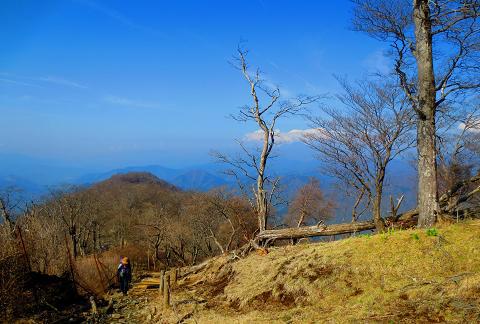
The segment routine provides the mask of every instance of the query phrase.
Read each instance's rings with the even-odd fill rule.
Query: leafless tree
[[[268,171],[268,162],[272,157],[272,151],[276,143],[277,122],[281,119],[290,116],[300,114],[307,105],[314,102],[319,98],[312,96],[299,96],[293,99],[282,100],[280,89],[277,87],[273,89],[267,86],[261,76],[260,70],[250,71],[246,57],[248,52],[239,48],[234,66],[241,72],[248,85],[252,103],[241,108],[238,115],[232,117],[236,120],[242,122],[251,122],[257,125],[260,130],[262,144],[259,150],[250,149],[242,142],[238,141],[245,157],[233,158],[217,152],[214,154],[218,160],[232,167],[226,172],[235,177],[239,183],[242,191],[246,192],[245,188],[241,183],[241,179],[245,178],[256,183],[252,188],[253,194],[252,206],[257,214],[259,232],[266,230],[271,210],[272,203],[276,196],[279,179],[270,177]]]
[[[149,208],[142,211],[137,225],[142,229],[142,235],[146,238],[147,244],[152,251],[154,257],[154,261],[161,261],[161,250],[164,246],[167,239],[167,234],[166,217],[168,217],[163,208]]]
[[[474,183],[469,182],[475,172],[480,172],[480,152],[478,148],[480,129],[480,106],[478,98],[473,98],[458,109],[452,110],[442,115],[442,124],[437,137],[438,155],[438,174],[440,201],[440,205],[442,212],[448,213],[457,208],[457,200],[460,196],[465,195],[474,189]],[[464,184],[459,188],[460,183]]]
[[[353,0],[355,8],[353,22],[355,28],[370,35],[375,38],[389,43],[394,61],[394,69],[417,117],[418,185],[418,227],[430,227],[435,221],[439,210],[438,197],[436,143],[436,119],[439,108],[446,102],[453,99],[459,100],[468,92],[479,88],[480,12],[480,2],[476,0],[463,1],[449,0]]]
[[[239,229],[234,224],[234,212],[227,203],[228,202],[225,198],[225,192],[217,190],[203,196],[203,198],[208,216],[201,218],[200,222],[201,226],[205,232],[207,237],[212,239],[221,252],[222,254],[230,250],[235,236]],[[223,240],[221,236],[224,236]]]
[[[344,93],[338,96],[342,106],[336,109],[323,107],[322,111],[325,116],[311,118],[313,125],[318,130],[305,136],[304,142],[318,153],[319,159],[324,162],[324,168],[326,172],[340,180],[360,193],[355,203],[356,207],[364,196],[371,208],[376,227],[381,232],[384,228],[384,222],[381,215],[382,198],[386,173],[388,164],[400,154],[413,145],[413,139],[409,134],[412,129],[411,114],[408,108],[408,103],[400,88],[391,83],[385,83],[381,81],[359,81],[354,87],[345,80],[340,80]]]
[[[450,165],[461,165],[472,164],[472,168],[477,163],[480,156],[477,146],[477,138],[480,128],[480,104],[479,99],[472,99],[456,109],[452,109],[442,114],[442,118],[437,135],[437,148],[438,162],[440,167],[444,167]],[[441,188],[438,192],[442,193]]]
[[[311,178],[305,185],[300,188],[290,204],[286,219],[287,224],[299,227],[304,226],[313,222],[316,224],[322,223],[330,219],[333,215],[335,204],[333,200],[326,197],[320,186],[319,180],[315,178]]]
[[[62,224],[71,241],[73,257],[76,258],[81,254],[85,253],[80,242],[85,241],[84,236],[88,234],[91,229],[91,222],[94,218],[95,214],[92,210],[92,204],[87,193],[81,187],[73,186],[66,186],[51,190],[50,197],[46,204],[44,211],[48,216],[53,218]]]
[[[21,190],[15,187],[7,187],[0,192],[0,213],[4,222],[9,228],[13,236],[15,227],[15,216],[21,213],[22,204],[22,198],[20,194]]]

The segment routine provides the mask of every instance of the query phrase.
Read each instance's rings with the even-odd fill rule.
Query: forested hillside
[[[23,308],[16,309],[16,298],[32,288],[18,284],[26,273],[15,273],[11,269],[25,269],[47,275],[60,276],[70,272],[71,263],[76,264],[77,280],[82,282],[83,289],[92,292],[102,286],[111,284],[111,271],[106,278],[91,278],[94,264],[81,262],[91,255],[105,256],[109,268],[114,267],[120,255],[128,254],[139,268],[154,269],[176,266],[193,265],[209,257],[238,248],[252,238],[255,230],[254,218],[247,201],[220,189],[207,193],[185,192],[148,173],[129,173],[116,176],[87,188],[67,187],[53,191],[42,203],[29,206],[25,214],[14,223],[3,224],[1,258],[5,264],[1,269],[3,278],[10,278],[0,286],[4,310],[8,313],[22,314]]]

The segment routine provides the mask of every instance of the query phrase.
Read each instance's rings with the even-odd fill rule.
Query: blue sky
[[[332,74],[345,75],[354,78],[385,68],[386,60],[382,53],[382,45],[364,35],[350,30],[351,4],[347,1],[285,1],[279,0],[223,1],[128,1],[74,0],[49,1],[3,0],[0,13],[0,153],[42,158],[80,165],[111,167],[145,164],[176,166],[209,162],[209,150],[235,151],[235,140],[255,131],[254,125],[239,124],[225,117],[249,101],[247,86],[239,73],[229,63],[241,40],[249,48],[251,65],[260,67],[269,83],[278,84],[285,95],[335,93],[338,88]],[[305,121],[297,118],[279,123],[281,132],[309,128]],[[299,143],[285,143],[284,152],[300,152]]]

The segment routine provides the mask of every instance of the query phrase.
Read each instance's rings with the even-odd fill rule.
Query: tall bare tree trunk
[[[77,259],[79,253],[78,252],[78,241],[76,237],[76,234],[71,234],[72,243],[73,251],[73,255],[74,259]]]
[[[257,212],[259,231],[262,232],[266,229],[267,218],[268,214],[268,204],[265,191],[262,184],[258,186],[257,193],[256,192],[257,198],[256,196],[257,202]]]
[[[418,224],[419,227],[430,227],[435,223],[438,206],[436,160],[436,130],[435,125],[436,97],[432,47],[432,30],[430,18],[429,0],[414,0],[414,6],[413,17],[415,25],[416,46],[415,52],[418,74],[418,93],[419,105],[417,109],[418,120],[417,125],[418,176],[418,209],[419,213]]]
[[[266,230],[267,219],[269,211],[268,210],[268,201],[265,190],[264,186],[265,178],[265,170],[268,156],[270,152],[269,150],[270,142],[270,132],[268,128],[263,124],[259,118],[257,121],[264,133],[263,146],[260,158],[259,170],[257,178],[257,190],[256,194],[257,206],[257,213],[259,229],[260,233]],[[273,137],[271,140],[274,141]]]
[[[437,180],[435,142],[435,121],[429,118],[425,120],[419,119],[417,123],[418,130],[417,135],[418,165],[418,209],[419,213],[418,224],[419,227],[429,227],[435,224],[438,207]]]
[[[383,189],[379,189],[376,194],[373,200],[373,204],[372,208],[373,218],[375,225],[376,228],[378,232],[383,232],[385,229],[384,222],[381,213],[382,190]]]
[[[381,213],[382,213],[381,209],[383,194],[383,187],[385,176],[386,171],[385,167],[380,167],[377,172],[377,176],[375,180],[375,196],[373,197],[372,210],[372,214],[375,225],[378,232],[384,232],[385,228],[385,224]],[[389,158],[391,153],[390,150],[387,150],[385,160],[386,162]],[[386,163],[383,164],[386,165]]]

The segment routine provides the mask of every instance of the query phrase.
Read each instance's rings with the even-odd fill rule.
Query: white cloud
[[[466,127],[468,132],[480,133],[480,118],[479,118],[471,121],[468,125],[464,123],[460,123],[458,127],[460,130],[464,130]]]
[[[16,80],[9,79],[5,78],[0,78],[0,82],[12,84],[24,86],[39,87],[41,87],[40,86],[33,84],[20,81]]]
[[[42,87],[43,83],[48,83],[70,87],[74,88],[85,89],[88,87],[79,83],[62,77],[56,76],[23,76],[9,73],[1,72],[0,75],[3,78],[0,78],[0,82],[10,83],[18,85],[38,87]]]
[[[277,64],[273,61],[269,61],[269,64],[273,67],[278,70],[280,69],[278,65],[279,64]]]
[[[88,88],[86,86],[78,83],[74,81],[68,80],[64,78],[60,77],[50,76],[46,76],[48,77],[42,77],[32,78],[30,79],[35,80],[56,84],[71,87],[84,89]]]
[[[280,130],[276,130],[275,134],[275,138],[277,143],[287,143],[300,142],[305,135],[318,133],[320,131],[317,129],[293,129],[287,132],[281,132]],[[243,137],[247,141],[262,141],[263,137],[263,130],[258,130],[253,132],[248,133]]]
[[[146,108],[158,108],[159,106],[158,104],[150,102],[146,102],[138,100],[135,100],[127,98],[109,95],[103,98],[104,101],[111,104],[125,106],[131,107]]]

